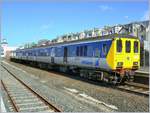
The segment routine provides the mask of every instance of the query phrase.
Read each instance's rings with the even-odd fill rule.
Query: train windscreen
[[[126,41],[126,53],[130,53],[131,49],[131,42],[130,41]]]
[[[134,41],[134,53],[138,53],[138,41]]]
[[[122,40],[120,39],[118,40],[117,41],[117,45],[116,43],[117,47],[115,48],[117,48],[117,52],[122,52]]]

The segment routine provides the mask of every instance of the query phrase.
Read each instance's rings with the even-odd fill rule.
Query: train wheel
[[[129,81],[132,82],[134,81],[134,76],[130,76],[130,77]]]
[[[111,82],[115,85],[120,84],[122,83],[123,79],[119,74],[115,73],[113,77],[114,78],[110,80],[112,81],[109,82]]]

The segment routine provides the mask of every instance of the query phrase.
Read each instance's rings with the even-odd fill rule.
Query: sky
[[[29,42],[36,42],[41,39],[47,39],[51,40],[61,35],[72,32],[78,32],[83,31],[87,29],[98,28],[102,28],[106,25],[109,25],[124,24],[136,21],[140,21],[147,20],[148,18],[148,0],[144,0],[142,1],[140,0],[132,2],[126,1],[122,2],[116,1],[111,2],[97,1],[66,2],[66,1],[62,2],[56,1],[58,2],[42,1],[38,2],[30,1],[19,2],[15,1],[13,2],[9,2],[4,0],[2,4],[1,28],[1,32],[2,38],[6,38],[9,45],[10,46],[19,46]]]

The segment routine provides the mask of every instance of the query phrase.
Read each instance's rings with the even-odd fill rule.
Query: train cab
[[[131,70],[135,70],[139,69],[140,65],[140,43],[139,39],[135,38],[115,38],[112,43],[110,50],[108,54],[108,64],[111,66],[112,70],[118,71],[120,73],[124,74],[126,71]]]

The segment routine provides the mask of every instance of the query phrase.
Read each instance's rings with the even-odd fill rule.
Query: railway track
[[[125,84],[121,85],[120,85],[114,88],[121,90],[121,91],[125,91],[131,93],[132,93],[143,96],[149,96],[149,85],[146,84],[146,85],[133,82],[132,83],[130,82],[125,82]],[[53,73],[58,74],[62,74],[66,76],[68,76],[68,74],[54,71],[52,71]],[[95,82],[97,82],[96,80]]]
[[[2,85],[4,89],[7,93],[9,99],[13,106],[15,111],[14,112],[45,112],[61,112],[61,110],[52,104],[50,103],[41,96],[35,91],[34,91],[26,84],[19,79],[9,71],[6,67],[2,66],[3,68],[2,72],[3,71],[6,71],[7,73],[7,77],[3,78],[1,81]]]
[[[125,84],[123,85],[117,86],[117,89],[125,91],[132,93],[133,93],[144,96],[149,96],[149,86],[147,85],[137,83],[131,82],[125,82]]]

